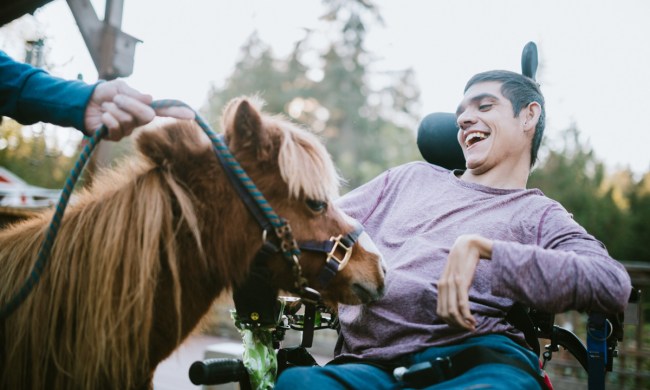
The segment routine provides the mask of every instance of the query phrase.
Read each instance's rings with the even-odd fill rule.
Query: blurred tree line
[[[650,220],[650,172],[646,172],[640,179],[636,180],[630,170],[621,170],[611,174],[607,174],[605,165],[594,153],[590,146],[581,140],[579,130],[574,126],[564,131],[560,148],[545,147],[547,155],[531,175],[528,186],[541,189],[545,194],[561,203],[585,229],[605,244],[612,257],[621,260],[650,262],[650,249],[643,244],[650,236],[650,229],[646,221]]]
[[[326,31],[309,30],[288,55],[280,58],[254,33],[242,47],[241,54],[232,73],[222,85],[212,87],[202,112],[214,128],[218,130],[221,109],[232,98],[247,94],[259,94],[267,103],[265,110],[271,113],[281,113],[308,127],[321,136],[347,183],[344,192],[363,184],[387,168],[421,158],[414,138],[419,116],[419,90],[412,69],[380,73],[373,70],[373,55],[363,47],[368,25],[383,23],[377,9],[368,1],[324,0],[326,12],[322,19],[327,27]],[[542,159],[530,177],[529,186],[540,188],[548,196],[557,200],[574,215],[575,219],[605,244],[613,257],[618,259],[650,262],[650,248],[642,244],[650,235],[650,227],[644,222],[650,219],[650,171],[638,179],[627,169],[610,174],[588,145],[581,141],[578,129],[574,126],[565,131],[559,147],[542,146]],[[45,127],[31,126],[28,132],[14,121],[5,119],[0,127],[0,164],[35,185],[53,188],[61,187],[76,157],[70,158],[61,153],[61,147],[47,142]]]
[[[43,124],[37,124],[29,126],[23,126],[8,118],[3,118],[0,128],[0,165],[22,178],[30,184],[53,189],[62,188],[66,178],[74,164],[75,159],[65,155],[62,150],[67,146],[60,142],[54,133],[58,130],[54,126]]]
[[[306,31],[304,38],[297,42],[287,58],[275,58],[271,49],[254,34],[243,47],[234,71],[223,86],[211,88],[206,106],[201,110],[216,129],[222,108],[231,98],[248,94],[259,94],[267,103],[265,110],[272,113],[283,112],[291,118],[309,127],[321,136],[348,184],[347,189],[354,188],[374,177],[387,167],[419,158],[413,129],[417,124],[419,93],[412,70],[397,71],[390,74],[371,73],[372,55],[363,48],[368,24],[381,23],[381,19],[375,7],[366,1],[325,0],[327,11],[322,18],[328,27],[328,32]]]

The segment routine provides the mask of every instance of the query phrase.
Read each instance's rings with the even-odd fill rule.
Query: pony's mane
[[[190,195],[167,167],[157,165],[140,152],[137,157],[123,161],[116,169],[103,171],[96,175],[90,189],[80,191],[66,211],[48,266],[35,290],[9,320],[12,324],[7,330],[11,336],[6,351],[11,360],[5,362],[7,370],[12,370],[14,360],[19,368],[15,376],[23,376],[36,388],[60,388],[72,386],[64,376],[78,379],[73,388],[92,388],[103,378],[112,378],[115,382],[104,384],[116,388],[133,388],[143,385],[134,381],[148,376],[149,348],[154,312],[154,299],[161,269],[166,268],[171,275],[176,318],[180,338],[181,308],[180,261],[175,235],[181,224],[185,224],[192,234],[201,253],[201,245],[196,214]],[[7,261],[3,266],[0,294],[3,302],[25,280],[33,261],[8,261],[12,258],[35,259],[35,252],[51,215],[46,215],[23,223],[16,229],[0,233],[4,248],[0,249]],[[194,131],[179,131],[178,150],[195,148],[199,141]],[[56,376],[56,383],[45,383],[47,366],[48,358],[53,360],[57,370],[66,374]],[[165,142],[170,131],[147,135],[147,141]],[[181,220],[173,220],[173,206],[181,210]],[[30,340],[31,348],[18,348],[20,340]],[[38,291],[49,285],[47,294]],[[36,323],[29,318],[39,318],[43,323]],[[38,244],[25,245],[30,240]],[[28,324],[20,328],[14,324]],[[35,369],[40,375],[32,375]]]

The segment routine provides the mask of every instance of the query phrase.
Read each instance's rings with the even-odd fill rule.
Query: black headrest
[[[465,169],[465,160],[460,146],[457,140],[457,133],[458,129],[455,114],[451,113],[433,113],[426,116],[421,122],[418,129],[417,142],[420,152],[425,160],[433,164],[449,169]],[[537,45],[533,42],[528,42],[525,46],[522,53],[522,74],[534,80],[538,65]]]
[[[522,74],[534,80],[536,79],[536,73],[538,66],[538,54],[537,47],[535,43],[531,41],[526,44],[523,50],[522,55],[521,63],[522,69]]]
[[[417,142],[420,152],[425,160],[433,164],[449,169],[465,169],[465,161],[463,153],[457,139],[458,126],[457,128],[455,113],[433,113],[426,116],[421,122],[418,129]]]

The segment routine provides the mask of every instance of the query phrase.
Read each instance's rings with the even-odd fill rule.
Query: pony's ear
[[[167,120],[162,123],[151,124],[139,130],[135,137],[135,144],[137,149],[152,162],[158,166],[168,166],[173,162],[177,163],[182,163],[186,160],[191,160],[196,161],[197,156],[208,151],[212,150],[210,142],[204,132],[192,121],[172,119],[174,120]]]
[[[225,132],[226,140],[233,151],[241,150],[245,149],[250,150],[256,155],[257,159],[262,161],[267,160],[270,156],[270,151],[272,147],[272,143],[268,133],[264,130],[261,114],[258,108],[246,98],[236,98],[229,103],[224,110],[222,124]]]

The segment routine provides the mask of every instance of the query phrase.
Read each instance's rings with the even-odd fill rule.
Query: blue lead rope
[[[18,292],[0,308],[0,320],[6,319],[24,302],[39,281],[46,266],[66,208],[73,190],[87,162],[96,146],[108,133],[108,129],[103,124],[90,138],[70,173],[67,179],[56,207],[56,210],[46,232],[44,240],[37,255],[37,259],[27,279]],[[152,102],[152,108],[157,109],[171,107],[186,107],[194,111],[196,121],[210,139],[217,155],[223,156],[222,160],[227,164],[227,168],[234,173],[255,201],[264,215],[276,230],[281,229],[287,224],[276,214],[267,201],[231,153],[221,138],[217,135],[200,115],[185,103],[177,100],[166,99]],[[282,253],[288,258],[300,255],[299,248],[288,248]]]
[[[33,267],[27,279],[18,292],[5,304],[0,309],[0,320],[4,320],[12,314],[28,296],[39,281],[48,261],[50,252],[52,247],[71,194],[86,163],[99,141],[108,134],[108,130],[103,124],[93,135],[83,149],[81,154],[70,173],[61,194],[54,214],[45,235],[45,239],[42,244],[38,253],[36,262]]]

